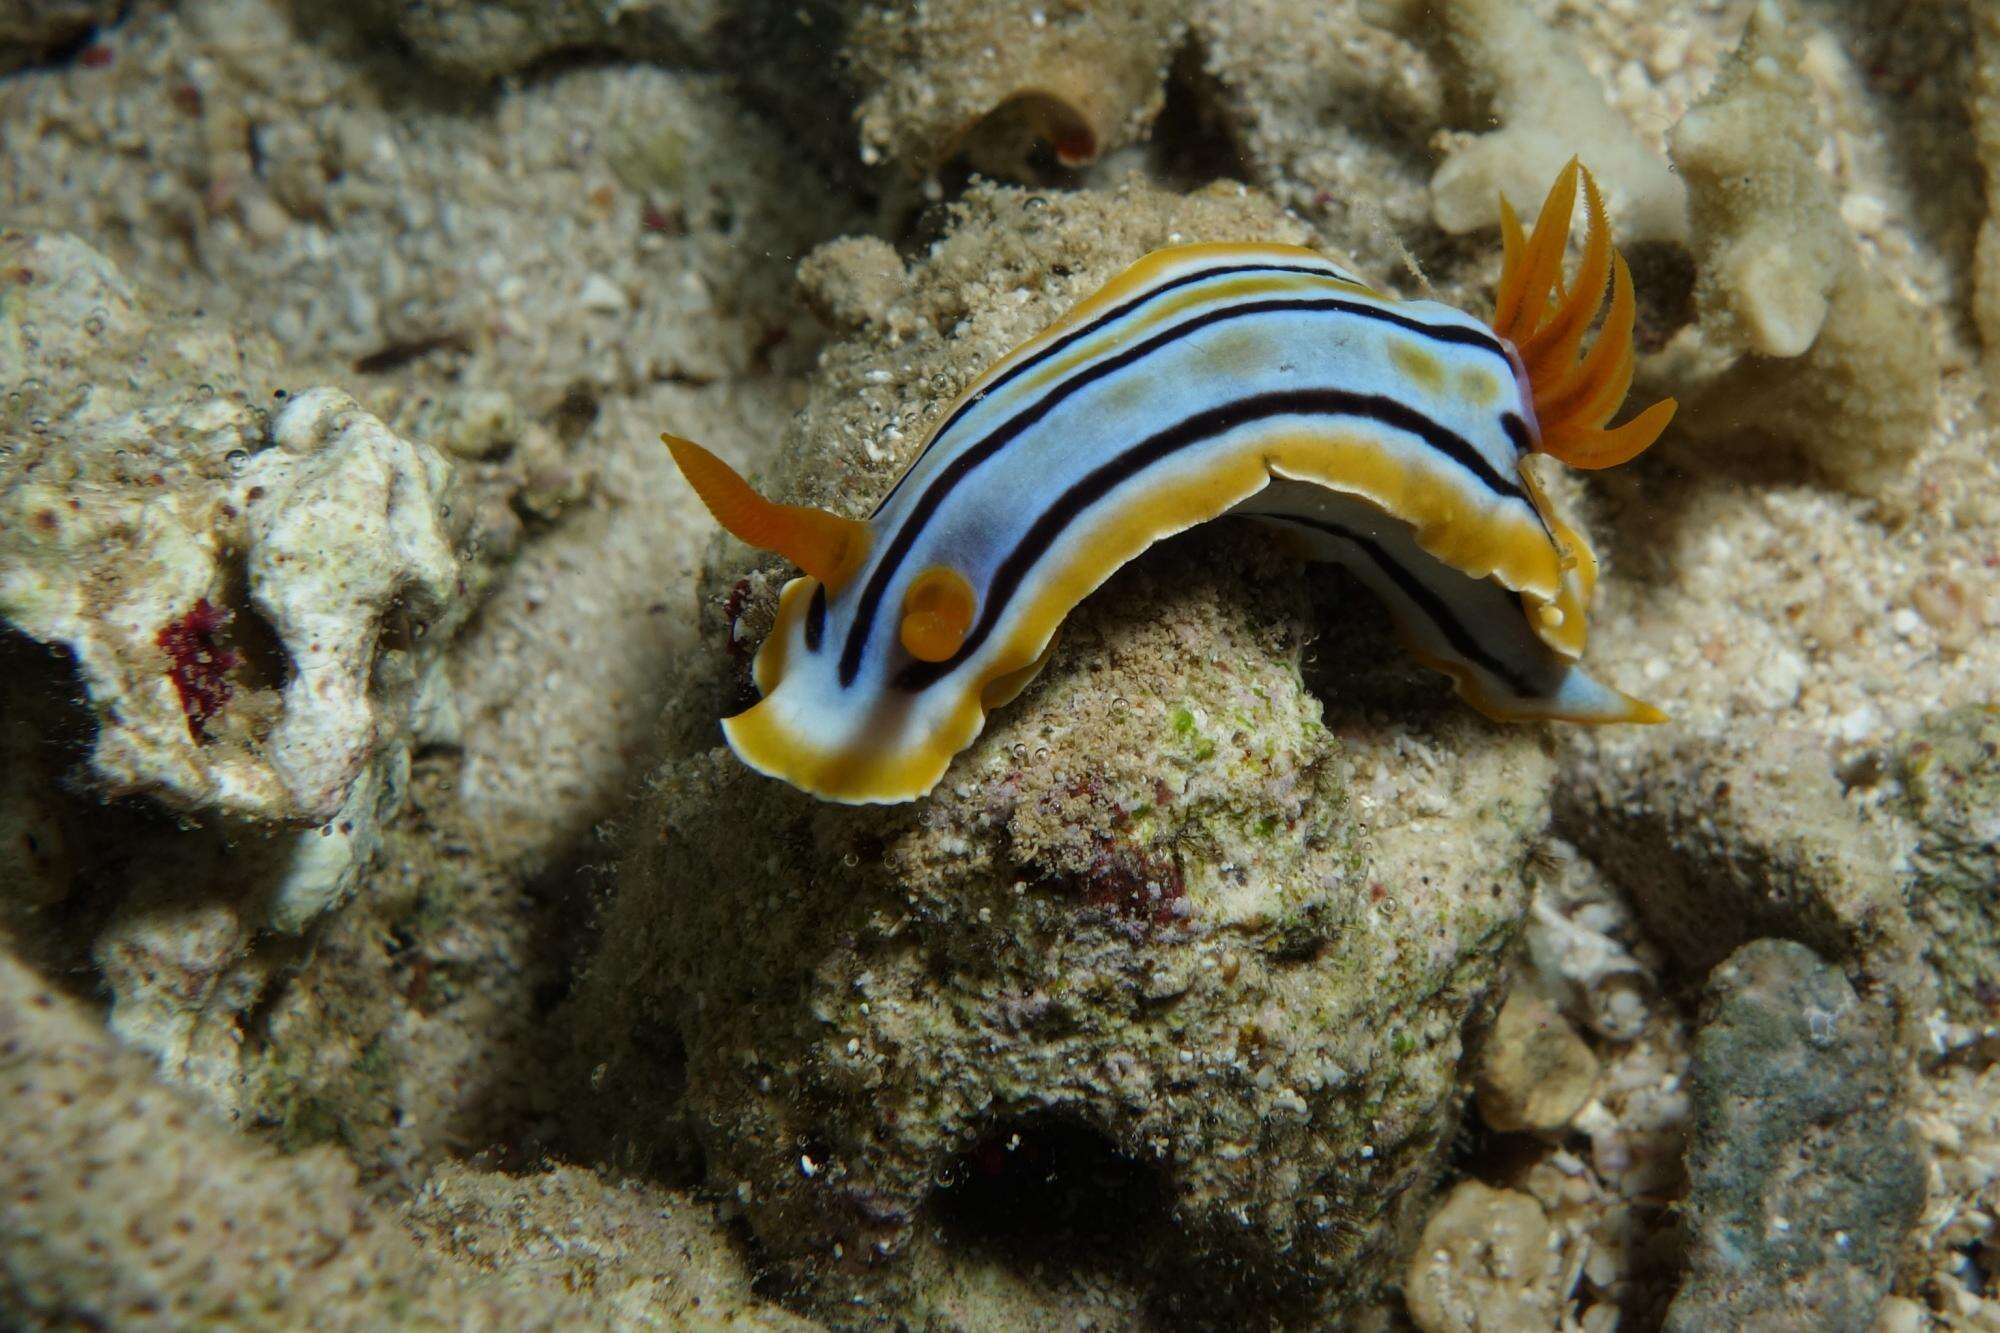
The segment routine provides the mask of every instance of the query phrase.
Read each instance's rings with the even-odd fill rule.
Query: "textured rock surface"
[[[1364,678],[1348,685],[1331,731],[1299,675],[1307,579],[1243,534],[1204,532],[1125,571],[1073,616],[1041,683],[1000,713],[928,800],[880,811],[824,806],[751,773],[714,743],[713,718],[742,687],[726,657],[691,663],[687,693],[668,713],[668,761],[655,775],[578,1013],[602,1087],[591,1112],[620,1152],[656,1152],[662,1105],[682,1106],[714,1178],[737,1191],[756,1236],[821,1310],[855,1297],[928,1308],[922,1279],[934,1228],[1022,1227],[1042,1163],[1064,1160],[1069,1176],[1108,1172],[1112,1265],[1188,1318],[1255,1298],[1331,1308],[1364,1293],[1449,1136],[1462,1025],[1483,997],[1524,906],[1516,864],[1546,810],[1535,794],[1547,760],[1529,732],[1491,727],[1450,706],[1416,724],[1377,721]],[[1006,190],[981,193],[910,283],[915,326],[939,328],[946,312],[975,311],[951,341],[876,328],[835,353],[790,441],[788,494],[866,496],[920,440],[924,402],[851,390],[854,382],[923,385],[930,403],[1048,317],[1069,282],[1087,288],[1165,231],[1195,239],[1230,228],[1283,229],[1264,202],[1232,189],[1180,200],[1136,190],[1040,203]],[[757,569],[739,599],[741,634],[767,616],[773,583]],[[1439,698],[1400,673],[1388,698]],[[742,567],[729,560],[709,572],[718,594]]]
[[[2000,905],[1994,887],[2000,884],[2000,707],[1976,704],[1929,719],[1900,742],[1898,765],[1908,813],[1918,832],[1910,854],[1909,903],[1923,938],[1924,953],[1937,977],[1940,1002],[1953,1019],[1970,1025],[1992,1027],[2000,1018],[2000,979],[1993,962],[2000,954]]]
[[[566,52],[614,49],[633,57],[666,61],[709,61],[717,56],[718,32],[730,8],[719,0],[629,0],[611,4],[590,0],[367,0],[360,12],[366,23],[394,35],[446,74],[481,80],[520,70],[546,57]],[[352,18],[321,0],[304,8],[332,23]]]
[[[1061,166],[1080,167],[1140,136],[1160,109],[1171,51],[1186,31],[1186,0],[1129,0],[1090,6],[1051,6],[1028,0],[933,0],[925,5],[859,4],[844,39],[844,58],[859,97],[858,115],[863,161],[897,161],[907,170],[926,172],[961,151],[976,169],[1008,179],[1032,179],[1041,153]]]
[[[1914,941],[1887,836],[1854,820],[1824,749],[1805,733],[1772,731],[1752,745],[1691,740],[1648,753],[1634,762],[1582,769],[1591,785],[1579,788],[1573,819],[1601,863],[1628,888],[1652,935],[1690,972],[1703,973],[1751,939],[1772,935],[1797,939],[1832,959],[1843,960],[1910,997],[1922,994]]]
[[[755,1297],[732,1239],[707,1207],[685,1195],[629,1182],[613,1184],[576,1167],[557,1166],[522,1176],[447,1164],[431,1177],[398,1218],[425,1254],[461,1262],[524,1301],[546,1301],[564,1311],[564,1322],[591,1318],[608,1328],[663,1328],[701,1333],[756,1329],[765,1333],[811,1333],[822,1326]]]
[[[572,1171],[526,1180],[455,1170],[436,1182],[413,1208],[409,1229],[363,1194],[352,1161],[331,1146],[289,1156],[247,1142],[195,1098],[159,1085],[147,1060],[117,1046],[87,1009],[8,958],[0,955],[0,1098],[8,1130],[0,1140],[0,1231],[8,1238],[0,1271],[0,1309],[29,1327],[61,1327],[80,1320],[134,1329],[322,1324],[344,1327],[626,1327],[657,1314],[683,1327],[802,1329],[810,1326],[756,1302],[698,1209],[676,1196],[627,1194]],[[554,1198],[544,1216],[593,1237],[588,1257],[544,1224],[523,1225],[522,1198]]]
[[[1905,1112],[1888,1024],[1859,1000],[1840,974],[1797,943],[1758,940],[1732,955],[1711,977],[1692,1070],[1696,1132],[1690,1151],[1690,1272],[1669,1313],[1666,1327],[1679,1333],[1723,1327],[1867,1331],[1888,1288],[1904,1240],[1925,1202],[1925,1159]]]
[[[0,72],[16,68],[87,35],[93,28],[116,20],[122,7],[118,0],[0,0]]]
[[[774,440],[796,402],[787,370],[810,362],[817,336],[793,289],[791,256],[857,221],[850,202],[821,185],[793,147],[746,108],[723,77],[631,65],[559,70],[470,106],[380,42],[352,50],[337,39],[350,19],[249,0],[218,0],[169,15],[141,13],[106,38],[107,64],[0,82],[0,210],[11,220],[84,233],[158,309],[194,309],[270,340],[244,339],[245,353],[262,356],[254,406],[315,381],[344,384],[402,437],[435,445],[455,462],[467,594],[492,596],[451,663],[469,768],[468,798],[496,849],[540,869],[619,805],[662,692],[661,659],[687,642],[684,617],[668,613],[661,593],[688,580],[703,531],[656,438],[663,422],[683,421],[732,455]],[[434,102],[405,104],[398,89],[432,89]]]
[[[48,705],[50,665],[7,678],[8,710],[39,720],[42,734],[15,736],[14,753],[34,781],[72,783],[96,799],[141,796],[209,826],[184,831],[128,807],[105,813],[76,800],[47,799],[33,817],[23,879],[7,884],[11,923],[53,957],[82,952],[53,940],[64,921],[96,927],[86,951],[113,997],[112,1029],[158,1056],[174,1076],[216,1091],[232,1085],[243,1020],[272,977],[269,962],[244,957],[258,930],[298,933],[353,890],[404,795],[412,746],[451,712],[440,658],[465,610],[450,520],[451,468],[431,447],[400,437],[334,388],[285,393],[263,340],[237,337],[205,320],[160,320],[103,257],[73,237],[7,234],[0,243],[9,288],[0,326],[0,377],[9,386],[0,417],[0,615],[10,630],[59,650],[81,689],[83,717]],[[90,736],[87,764],[76,769],[60,753],[75,733]]]
[[[1192,1304],[1366,1280],[1368,1252],[1356,1242],[1393,1221],[1444,1145],[1461,1021],[1491,979],[1495,952],[1522,908],[1506,859],[1540,811],[1514,794],[1535,780],[1541,757],[1464,721],[1391,740],[1356,725],[1340,746],[1320,726],[1289,661],[1305,628],[1242,581],[1208,577],[1172,554],[1110,588],[1113,607],[1075,619],[1044,686],[1015,703],[920,810],[881,816],[816,807],[710,750],[662,768],[584,997],[583,1027],[610,1039],[587,1053],[605,1069],[602,1112],[643,1145],[661,1122],[662,1050],[685,1048],[686,1108],[713,1175],[736,1183],[758,1237],[827,1302],[849,1292],[920,1302],[892,1262],[955,1204],[934,1182],[968,1172],[1027,1173],[1074,1134],[1123,1172],[1115,1230],[1151,1240],[1122,1256],[1162,1294]],[[1430,794],[1399,788],[1384,769],[1405,746],[1428,756],[1459,817],[1448,830],[1421,813]],[[1388,782],[1382,813],[1357,822],[1344,793]],[[769,831],[753,843],[728,833],[746,824]],[[1191,1262],[1203,1278],[1190,1288],[1175,1269]]]
[[[0,1066],[8,1129],[0,1155],[0,1228],[10,1238],[0,1276],[0,1303],[24,1318],[56,1322],[80,1318],[123,1327],[171,1328],[215,1321],[281,1323],[315,1309],[338,1308],[358,1323],[417,1313],[440,1328],[454,1322],[451,1311],[516,1327],[551,1326],[554,1303],[512,1295],[490,1281],[461,1287],[370,1214],[351,1164],[332,1148],[290,1158],[244,1143],[195,1099],[156,1084],[146,1059],[119,1048],[88,1011],[11,960],[0,956]]]
[[[0,632],[0,948],[105,1012],[58,1000],[68,1038],[31,1043],[0,1103],[1,1207],[46,1206],[0,1227],[0,1324],[146,1323],[123,1296],[172,1288],[162,1325],[296,1289],[312,1323],[645,1326],[781,1322],[747,1283],[843,1322],[1012,1327],[1403,1326],[1415,1231],[1455,1169],[1539,1204],[1552,1268],[1466,1243],[1429,1293],[1449,1311],[1533,1308],[1536,1327],[1656,1327],[1680,1282],[1694,972],[1744,937],[1699,921],[1727,914],[1823,948],[1873,1002],[1891,1001],[1934,1186],[1883,1310],[1885,1330],[1992,1324],[2000,1149],[1983,900],[1981,706],[2000,677],[2000,455],[1968,334],[1993,327],[1994,283],[1973,260],[1996,121],[1990,6],[1800,0],[1769,70],[1735,85],[1761,142],[1693,144],[1716,227],[1632,247],[1644,345],[1707,345],[1716,361],[1648,363],[1700,432],[1615,473],[1554,480],[1606,557],[1591,659],[1675,715],[1649,732],[1493,733],[1440,699],[1340,584],[1289,569],[1218,529],[1156,554],[1075,621],[1057,673],[1003,716],[1021,730],[917,821],[868,836],[866,816],[782,806],[728,852],[772,894],[619,919],[632,957],[667,959],[718,998],[695,1012],[656,970],[615,971],[595,932],[611,851],[588,836],[649,768],[660,700],[676,698],[667,795],[694,814],[674,858],[765,808],[686,792],[714,768],[712,718],[743,701],[730,659],[768,618],[774,567],[731,558],[657,446],[666,426],[768,469],[829,327],[839,336],[781,471],[808,497],[852,508],[881,493],[939,401],[1136,252],[1176,237],[1306,240],[1402,290],[1485,311],[1500,249],[1489,232],[1446,233],[1430,185],[1443,161],[1466,166],[1476,213],[1529,146],[1597,161],[1613,139],[1657,159],[1738,43],[1754,2],[1441,4],[1432,42],[1380,28],[1384,4],[1242,0],[1092,9],[808,4],[146,3],[34,7],[27,46],[0,4],[0,123],[0,215],[27,234],[78,236],[129,285],[152,336],[123,344],[115,301],[36,321],[42,353],[104,394],[158,373],[157,409],[212,388],[212,413],[335,385],[392,435],[451,459],[455,611],[389,647],[446,660],[389,720],[417,741],[409,765],[380,768],[381,836],[353,891],[292,935],[267,929],[297,831],[94,795],[89,689],[70,655]],[[1489,957],[1534,891],[1508,989],[1558,1006],[1599,1065],[1562,1135],[1451,1133],[1476,1073],[1456,1035],[1488,1030]],[[1888,395],[1931,358],[1938,404],[1843,491],[1774,447],[1846,393]],[[206,758],[269,725],[286,669],[241,576],[223,580],[235,619],[170,635],[194,669],[240,654],[207,722]],[[1801,322],[1841,246],[1913,322],[1824,290],[1843,366],[1739,349]],[[803,940],[747,1019],[715,976]],[[6,447],[28,443],[49,378],[0,383]],[[1055,172],[1055,138],[1087,96],[1105,160]],[[968,192],[963,158],[1091,191]],[[1438,983],[1388,1016],[1336,1008],[1347,969],[1392,997]],[[1183,669],[1191,641],[1231,644],[1257,673]],[[985,116],[1044,69],[1070,78],[1065,97]],[[1186,704],[1111,718],[1111,680]],[[1272,805],[1317,812],[1328,846],[1297,848]],[[1738,263],[1768,225],[1787,233],[1793,267]],[[563,1004],[580,959],[634,981]],[[950,1112],[873,1138],[854,1129],[917,1101]],[[740,916],[654,950],[666,926],[735,903]],[[1877,432],[1894,416],[1857,397],[1836,426]],[[1298,1273],[1348,1273],[1338,1317]],[[1550,786],[1561,793],[1559,837],[1534,834]],[[267,1242],[259,1271],[231,1248],[247,1226]],[[877,171],[856,171],[864,96]],[[1464,876],[1502,862],[1497,899]],[[105,1034],[153,1054],[156,1083]],[[84,1049],[117,1077],[70,1077]],[[891,1258],[846,1241],[896,1233]],[[407,696],[398,664],[370,688]],[[1349,1081],[1311,1086],[1321,1056]]]
[[[1589,1097],[1598,1071],[1596,1057],[1554,1008],[1525,991],[1510,993],[1484,1043],[1475,1077],[1478,1111],[1488,1127],[1504,1132],[1556,1132],[1566,1126]]]
[[[1404,1283],[1410,1319],[1425,1333],[1536,1333],[1559,1325],[1561,1263],[1555,1236],[1540,1205],[1529,1196],[1467,1180],[1455,1187],[1426,1224]]]
[[[1975,269],[1974,310],[1984,347],[1989,380],[2000,384],[2000,12],[1989,6],[1975,6],[1972,10],[1977,55],[1973,105],[1974,130],[1986,185],[1986,212],[1978,233]]]

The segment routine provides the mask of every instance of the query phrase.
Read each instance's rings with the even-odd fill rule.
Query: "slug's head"
[[[748,544],[783,555],[806,572],[783,588],[773,628],[757,652],[753,672],[762,700],[722,724],[731,748],[750,767],[824,798],[853,804],[909,800],[931,789],[955,753],[977,736],[986,708],[997,706],[1033,676],[1001,678],[997,670],[967,671],[957,661],[974,624],[979,602],[970,580],[950,563],[920,560],[875,579],[870,524],[809,507],[777,504],[760,495],[730,467],[703,448],[677,436],[662,436],[683,474],[721,526]]]
[[[1636,365],[1632,336],[1636,307],[1629,268],[1613,247],[1602,197],[1590,173],[1573,158],[1558,176],[1528,236],[1504,196],[1500,201],[1504,256],[1492,328],[1514,348],[1539,430],[1538,449],[1573,467],[1592,469],[1612,466],[1638,455],[1658,438],[1675,412],[1674,399],[1658,401],[1621,426],[1605,428],[1628,392]],[[1584,253],[1572,286],[1563,284],[1562,269],[1579,177],[1585,192],[1587,223]],[[1582,343],[1603,302],[1608,282],[1611,301],[1593,345],[1585,353]]]

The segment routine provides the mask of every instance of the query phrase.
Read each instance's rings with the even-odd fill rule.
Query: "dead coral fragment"
[[[1680,240],[1687,230],[1685,189],[1661,159],[1604,100],[1603,92],[1567,39],[1543,25],[1515,0],[1370,0],[1369,17],[1417,40],[1435,43],[1459,76],[1454,82],[1464,93],[1460,124],[1500,122],[1500,128],[1475,137],[1450,152],[1432,179],[1432,209],[1437,225],[1456,235],[1491,225],[1496,194],[1530,199],[1573,153],[1592,163],[1610,185],[1621,229],[1630,240]]]
[[[1696,320],[1646,367],[1647,380],[1681,389],[1687,406],[1683,428],[1699,436],[1739,435],[1745,427],[1793,447],[1850,491],[1876,495],[1929,435],[1939,375],[1936,351],[1922,315],[1883,275],[1864,264],[1815,155],[1822,139],[1811,102],[1811,85],[1796,63],[1801,47],[1780,4],[1767,0],[1755,11],[1743,42],[1707,97],[1688,114],[1672,135],[1672,155],[1689,184],[1697,263]]]
[[[1004,179],[1033,180],[1043,151],[1059,166],[1078,167],[1141,136],[1162,104],[1168,63],[1186,25],[1182,5],[1169,0],[1141,0],[1061,9],[1033,0],[994,4],[973,0],[936,0],[923,6],[871,5],[861,9],[849,31],[845,55],[862,98],[858,112],[864,161],[896,160],[920,175],[961,152],[975,169]]]
[[[1554,1328],[1561,1323],[1560,1256],[1547,1216],[1534,1197],[1468,1180],[1457,1186],[1427,1224],[1405,1278],[1405,1296],[1410,1320],[1425,1333],[1459,1333],[1475,1329],[1518,1330]]]

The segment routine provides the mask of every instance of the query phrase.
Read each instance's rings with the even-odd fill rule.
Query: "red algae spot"
[[[155,641],[170,659],[169,674],[179,694],[191,736],[198,742],[207,741],[206,724],[226,703],[233,692],[226,674],[242,661],[239,654],[216,643],[216,633],[227,623],[231,616],[202,597],[188,613],[160,628]]]
[[[85,48],[79,55],[80,62],[85,68],[98,69],[105,68],[114,62],[115,54],[111,47],[100,44],[94,44]]]
[[[1154,855],[1131,843],[1100,835],[1095,838],[1090,861],[1081,872],[1051,877],[1051,882],[1071,892],[1085,904],[1131,922],[1156,926],[1171,926],[1182,920],[1186,888],[1185,873],[1177,858]]]

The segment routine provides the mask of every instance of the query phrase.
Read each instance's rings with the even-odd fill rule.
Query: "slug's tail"
[[[826,586],[830,593],[838,590],[860,567],[868,552],[869,534],[868,524],[811,507],[779,504],[762,496],[728,465],[710,451],[682,437],[661,434],[680,471],[719,524],[748,545],[780,554]]]
[[[1636,307],[1629,268],[1613,246],[1603,199],[1590,173],[1574,157],[1558,176],[1528,236],[1504,196],[1500,201],[1504,255],[1493,326],[1517,351],[1530,386],[1541,435],[1540,449],[1571,466],[1595,470],[1627,461],[1651,445],[1665,429],[1677,406],[1672,398],[1656,402],[1620,427],[1604,428],[1628,392],[1636,363],[1632,336]],[[1587,227],[1584,253],[1572,286],[1564,288],[1562,266],[1579,177],[1586,196]],[[1611,301],[1592,347],[1582,351],[1589,325],[1602,305],[1608,282]]]

